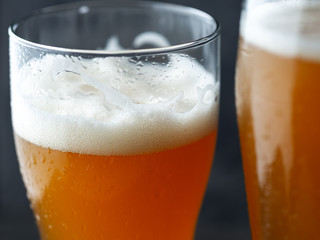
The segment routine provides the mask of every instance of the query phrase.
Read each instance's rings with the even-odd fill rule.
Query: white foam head
[[[152,57],[147,62],[129,57],[84,59],[47,54],[41,59],[36,59],[31,61],[19,70],[12,68],[11,73],[12,117],[14,130],[18,135],[31,142],[41,146],[63,151],[102,155],[119,155],[136,154],[162,150],[179,146],[200,139],[216,128],[218,105],[216,99],[219,93],[219,84],[215,81],[214,77],[199,64],[186,55],[171,54],[169,58],[159,62],[153,62]]]
[[[281,55],[291,57],[295,56],[316,61],[320,61],[320,47],[319,43],[320,37],[320,17],[320,2],[311,0],[288,0],[282,1],[272,2],[256,6],[249,6],[248,9],[243,12],[241,20],[241,36],[247,41],[261,48],[275,53]]]

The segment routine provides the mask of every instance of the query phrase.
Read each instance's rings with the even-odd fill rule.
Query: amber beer
[[[12,122],[16,148],[21,173],[42,240],[194,240],[195,227],[211,169],[217,133],[219,94],[219,24],[209,15],[198,10],[173,4],[149,2],[80,2],[41,9],[9,26],[10,54],[10,78]]]
[[[320,210],[319,206],[320,194],[319,186],[320,182],[320,147],[319,143],[320,135],[320,114],[319,110],[320,96],[320,53],[319,42],[320,36],[318,18],[320,11],[320,5],[310,1],[288,1],[277,3],[268,4],[247,11],[242,18],[240,43],[236,79],[236,89],[237,111],[249,212],[253,240],[298,240],[305,239],[314,240],[319,239],[320,231]]]
[[[148,154],[127,156],[105,156],[81,154],[61,151],[40,147],[29,142],[16,135],[16,146],[21,170],[40,231],[43,240],[84,239],[160,239],[192,239],[199,211],[211,168],[216,133],[215,131],[197,141],[177,148]]]
[[[130,74],[124,76],[119,69],[132,67],[131,60],[125,57],[121,58],[74,59],[60,55],[49,54],[40,59],[34,59],[17,71],[11,71],[12,116],[16,147],[20,168],[42,240],[97,239],[123,240],[134,239],[148,240],[153,239],[192,240],[197,220],[210,172],[217,132],[217,101],[219,84],[215,82],[214,77],[190,57],[172,53],[168,58],[174,67],[160,66],[156,70],[152,64],[146,64],[139,72],[131,70]],[[153,97],[150,101],[150,80],[153,75],[159,76],[153,80],[157,88],[160,101],[155,102]],[[149,81],[137,82],[139,88],[132,90],[129,80],[146,77]],[[118,89],[110,91],[114,79],[121,79]],[[96,87],[96,78],[100,81],[104,95]],[[179,79],[175,79],[177,69],[183,71]],[[159,73],[165,70],[168,76],[164,80]],[[113,94],[113,98],[108,98],[108,94]],[[184,92],[183,98],[179,92]]]

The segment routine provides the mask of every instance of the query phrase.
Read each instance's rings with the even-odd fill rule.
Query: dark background
[[[226,240],[250,240],[250,234],[240,152],[235,115],[234,96],[234,76],[237,47],[239,22],[241,7],[241,0],[171,0],[170,2],[190,6],[203,10],[215,17],[222,24],[222,52],[221,87],[222,85],[218,143],[211,176],[200,216],[195,240],[207,240],[211,239]],[[51,5],[72,2],[72,0],[0,0],[0,240],[35,240],[39,239],[19,171],[14,148],[10,116],[9,91],[8,41],[7,30],[8,25],[15,19],[25,15],[33,10]]]

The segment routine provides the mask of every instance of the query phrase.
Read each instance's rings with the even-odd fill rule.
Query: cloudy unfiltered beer
[[[16,146],[21,171],[39,228],[42,240],[96,239],[192,239],[199,211],[211,168],[214,146],[216,137],[218,85],[211,74],[187,56],[171,54],[169,66],[157,66],[153,64],[137,62],[128,58],[98,58],[89,60],[48,54],[41,59],[36,59],[19,71],[12,71],[12,112]]]
[[[253,240],[284,240],[319,239],[320,210],[319,206],[320,192],[318,187],[320,183],[320,150],[319,146],[320,130],[320,114],[319,110],[320,94],[320,52],[319,41],[320,37],[319,24],[320,4],[312,1],[288,1],[277,3],[269,3],[254,9],[249,9],[243,16],[241,30],[241,36],[237,69],[237,83],[236,88],[237,110],[246,186]]]
[[[41,234],[43,239],[173,239],[192,239],[198,214],[211,167],[215,132],[198,141],[178,148],[149,154],[128,156],[109,156],[91,155],[63,152],[40,147],[17,137],[16,142],[21,169],[29,194],[33,210],[36,216]]]

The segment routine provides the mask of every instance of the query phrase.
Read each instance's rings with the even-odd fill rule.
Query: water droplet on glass
[[[79,11],[80,14],[85,14],[89,12],[90,10],[88,6],[81,6],[78,11]]]
[[[37,165],[37,159],[35,155],[32,155],[32,159],[33,165]]]
[[[135,59],[131,58],[128,60],[131,64],[132,63],[136,64],[137,62]]]
[[[142,61],[138,61],[136,64],[136,66],[143,67],[144,65]]]

